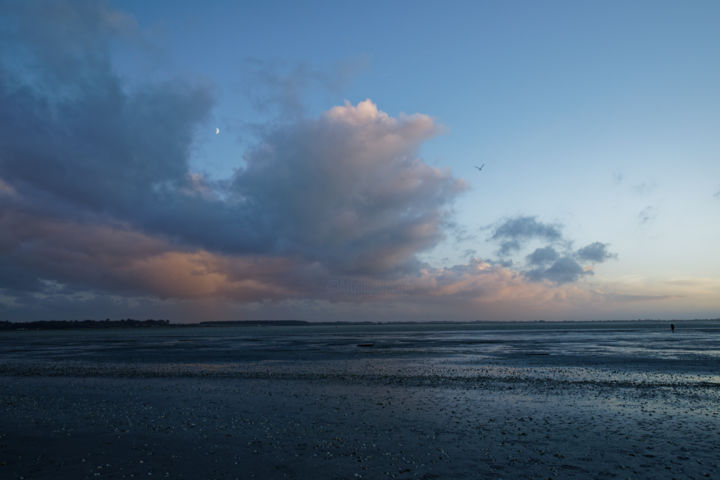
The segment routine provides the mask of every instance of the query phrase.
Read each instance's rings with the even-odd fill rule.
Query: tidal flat
[[[288,327],[234,327],[93,331],[25,331],[0,333],[0,477],[20,479],[97,478],[328,478],[718,478],[720,474],[720,325],[716,322],[678,322],[675,334],[664,322],[607,322],[599,323],[347,325]]]

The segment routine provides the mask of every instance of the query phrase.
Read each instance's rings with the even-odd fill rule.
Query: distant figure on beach
[[[671,322],[670,329],[671,327],[671,332],[674,333],[675,327],[676,326],[672,323]]]

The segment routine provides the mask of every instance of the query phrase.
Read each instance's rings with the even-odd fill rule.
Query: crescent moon
[[[216,128],[216,134],[219,134],[220,132],[219,128]]]

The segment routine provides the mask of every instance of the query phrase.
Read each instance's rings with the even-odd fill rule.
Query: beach
[[[398,325],[185,329],[160,329],[101,332],[7,332],[0,335],[0,405],[0,473],[6,478],[352,478],[719,478],[720,394],[718,327],[717,323],[681,323],[673,335],[664,324],[641,322],[599,324],[487,325]]]

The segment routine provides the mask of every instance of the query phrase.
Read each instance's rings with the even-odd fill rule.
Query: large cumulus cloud
[[[437,124],[426,115],[388,116],[369,100],[334,107],[317,118],[301,118],[262,129],[255,147],[235,159],[237,171],[232,178],[210,181],[189,168],[195,131],[201,126],[214,106],[211,87],[174,80],[130,86],[113,70],[110,45],[118,35],[135,35],[135,21],[100,2],[54,2],[15,3],[8,11],[14,22],[3,23],[0,69],[0,199],[3,209],[2,276],[5,288],[42,290],[50,281],[122,291],[133,288],[164,296],[203,295],[255,299],[292,295],[286,279],[315,272],[340,275],[362,274],[399,275],[420,267],[415,254],[433,246],[444,237],[442,227],[449,206],[465,185],[448,171],[426,165],[417,154],[419,146],[438,132]],[[151,280],[164,275],[170,280]]]
[[[289,124],[263,129],[256,148],[234,159],[238,172],[232,179],[210,182],[189,168],[194,133],[212,110],[212,90],[207,86],[174,81],[128,87],[112,67],[109,44],[115,35],[132,33],[134,20],[95,2],[29,2],[12,9],[17,27],[3,30],[4,47],[0,75],[0,172],[3,188],[15,190],[40,210],[77,218],[104,214],[149,233],[170,236],[187,245],[232,254],[294,255],[341,270],[382,271],[409,267],[418,251],[434,245],[442,237],[441,224],[445,211],[464,184],[445,171],[425,165],[417,155],[418,146],[438,131],[435,122],[424,114],[391,118],[369,101],[335,107],[316,119],[300,118]]]
[[[246,156],[247,167],[233,179],[232,191],[239,195],[242,205],[257,215],[250,222],[267,237],[265,244],[281,254],[298,254],[312,260],[329,264],[340,270],[361,272],[386,271],[412,263],[414,254],[436,244],[442,237],[442,224],[449,203],[464,187],[464,183],[453,178],[448,171],[427,166],[416,154],[418,146],[438,130],[432,119],[423,115],[392,117],[381,111],[368,99],[354,106],[348,103],[331,109],[319,119],[300,122],[291,128],[284,127],[271,132],[263,138],[263,143]]]

